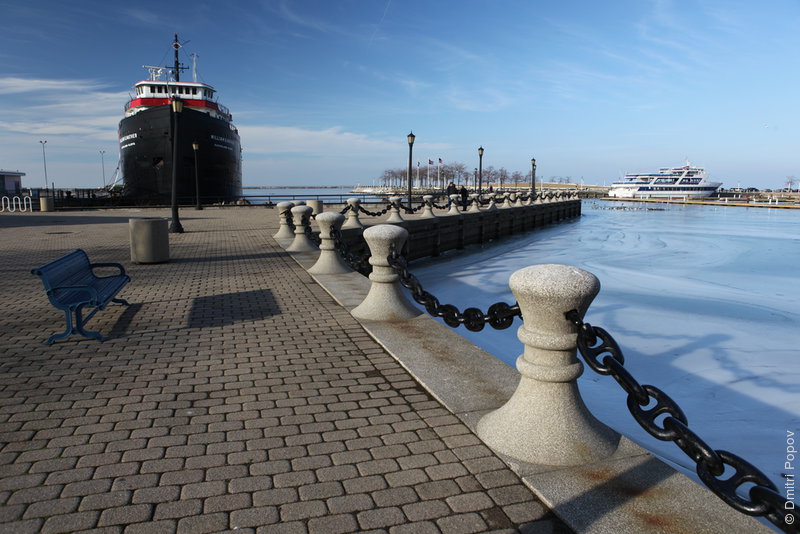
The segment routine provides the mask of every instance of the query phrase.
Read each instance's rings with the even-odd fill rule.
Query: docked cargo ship
[[[682,167],[665,167],[654,173],[627,173],[622,180],[613,183],[608,193],[608,197],[625,198],[652,199],[689,199],[710,197],[723,183],[709,180],[704,168],[692,166],[689,162]]]
[[[217,101],[213,86],[197,82],[196,67],[193,60],[193,82],[180,81],[180,72],[187,69],[179,62],[179,51],[182,47],[176,33],[174,43],[174,65],[170,67],[144,66],[149,72],[149,78],[133,85],[134,94],[125,107],[125,116],[119,123],[120,167],[124,182],[124,194],[135,201],[143,203],[165,203],[171,200],[173,163],[177,160],[177,197],[179,202],[194,202],[198,196],[203,203],[238,200],[242,196],[240,138],[229,110]]]

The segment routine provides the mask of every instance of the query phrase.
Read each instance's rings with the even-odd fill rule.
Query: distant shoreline
[[[242,189],[245,190],[253,190],[276,189],[339,189],[352,188],[355,186],[343,185],[337,185],[333,186],[329,185],[307,186],[302,186],[288,185],[286,186],[243,186]]]

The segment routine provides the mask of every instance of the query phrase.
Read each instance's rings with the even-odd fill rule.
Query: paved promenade
[[[0,289],[4,302],[0,323],[0,533],[42,532],[214,532],[303,533],[388,532],[393,533],[570,532],[466,426],[433,398],[271,238],[278,226],[275,209],[231,209],[181,210],[185,234],[171,236],[171,262],[156,266],[130,263],[128,218],[169,215],[167,210],[117,210],[68,213],[0,214]],[[84,248],[93,262],[123,262],[133,281],[120,293],[132,306],[113,305],[90,320],[89,327],[112,338],[104,343],[74,337],[49,347],[41,342],[64,327],[63,313],[49,306],[40,282],[29,270],[76,248]]]

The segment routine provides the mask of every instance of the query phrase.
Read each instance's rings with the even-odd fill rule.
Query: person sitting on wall
[[[459,191],[459,193],[461,197],[463,207],[463,211],[467,211],[468,207],[468,193],[466,188],[463,184],[461,188]]]

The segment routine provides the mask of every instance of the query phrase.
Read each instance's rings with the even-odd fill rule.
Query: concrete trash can
[[[40,205],[40,212],[47,212],[54,211],[54,199],[51,197],[39,197]]]
[[[307,200],[305,205],[312,207],[312,215],[316,215],[323,212],[324,208],[324,204],[323,200]]]
[[[135,263],[160,263],[169,261],[169,249],[168,218],[130,218],[129,222],[131,261]]]

